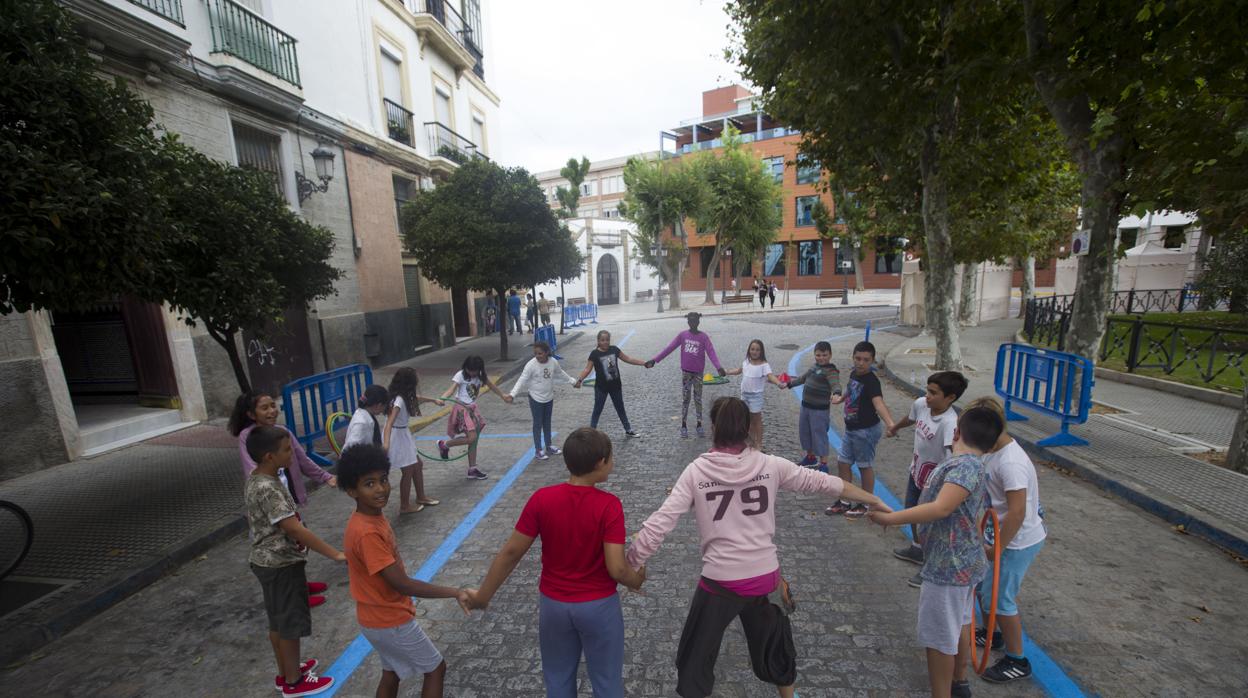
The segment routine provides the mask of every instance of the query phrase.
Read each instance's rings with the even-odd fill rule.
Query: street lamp
[[[321,143],[309,154],[313,157],[317,178],[322,184],[318,185],[308,179],[299,171],[295,172],[297,184],[298,199],[301,204],[314,193],[319,192],[323,193],[327,191],[330,182],[333,178],[335,154]]]
[[[725,303],[728,280],[728,273],[730,273],[732,269],[731,263],[732,251],[729,247],[723,251],[724,264],[720,266],[727,268],[722,279],[721,277],[721,304]]]
[[[847,266],[852,270],[853,265],[858,263],[861,259],[860,254],[861,242],[860,238],[855,237],[853,240],[853,244],[854,252],[852,260],[847,260]],[[856,282],[856,292],[858,291]],[[847,285],[847,278],[846,283]]]
[[[839,256],[840,238],[839,236],[831,238],[834,251],[835,268],[843,277],[843,282],[842,305],[847,305],[847,279],[845,276],[845,270],[848,266],[847,263],[842,263]]]
[[[657,313],[664,313],[663,303],[661,294],[664,277],[664,273],[665,267],[663,263],[663,259],[668,253],[667,249],[656,241],[650,248],[651,255],[655,260],[660,272],[658,288],[656,291],[657,301]]]

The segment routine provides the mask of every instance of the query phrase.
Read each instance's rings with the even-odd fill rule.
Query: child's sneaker
[[[1029,660],[1025,658],[1016,658],[1006,655],[983,673],[982,678],[986,681],[994,683],[1004,683],[1031,676],[1032,672]]]
[[[951,698],[972,698],[972,692],[970,687],[970,683],[967,679],[963,681],[954,681],[951,685]]]
[[[322,595],[308,595],[308,604],[309,608],[314,608],[324,604],[326,601],[326,597]]]
[[[466,478],[476,480],[483,480],[488,478],[488,475],[482,471],[476,468],[469,468],[466,473]]]
[[[702,424],[696,424],[696,435],[700,438],[705,436],[705,432]]]
[[[860,519],[866,515],[867,511],[866,505],[862,504],[855,504],[844,512],[844,516],[848,519],[855,520]]]
[[[680,428],[680,438],[688,438],[689,437],[687,426],[682,425]]]
[[[322,582],[310,581],[306,583],[308,592],[310,594],[318,594],[324,592],[328,589],[328,584]]]
[[[830,516],[845,513],[852,508],[852,504],[843,500],[839,500],[825,509],[825,514]]]
[[[632,438],[639,438],[640,434],[634,430],[629,430],[625,431],[625,436]]]
[[[318,660],[314,658],[307,659],[300,666],[300,670],[301,676],[306,675],[312,671],[319,664]],[[277,675],[275,678],[275,691],[282,692],[285,685],[285,680],[283,676]]]
[[[285,696],[306,696],[318,694],[327,690],[333,685],[334,679],[330,677],[319,677],[311,673],[302,676],[300,682],[294,685],[283,684],[282,693]]]
[[[921,547],[911,544],[893,550],[894,556],[899,559],[916,564],[921,565],[924,563],[924,555]]]
[[[805,455],[798,463],[799,466],[809,467],[815,465],[817,461],[814,455]]]
[[[545,451],[541,450],[537,450],[535,456],[536,460],[548,460],[548,456],[546,455]]]
[[[917,573],[912,577],[907,582],[909,586],[917,589],[922,587],[922,582],[921,573]]]
[[[978,627],[975,632],[975,642],[977,647],[984,647],[987,641],[987,629],[984,627]],[[998,630],[994,630],[991,646],[991,650],[1001,650],[1004,646],[1003,634]]]
[[[829,474],[830,471],[826,462],[819,462],[815,469],[824,474]]]
[[[554,446],[549,446],[546,450],[546,454],[556,456],[561,454],[562,450]]]
[[[449,448],[446,444],[445,440],[439,440],[437,444],[441,457],[441,458],[445,460],[449,458],[449,454],[450,452]]]

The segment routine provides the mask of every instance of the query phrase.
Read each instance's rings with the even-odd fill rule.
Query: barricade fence
[[[282,391],[283,410],[287,427],[303,447],[311,460],[322,466],[332,465],[332,461],[327,457],[315,451],[315,444],[326,436],[325,427],[327,417],[334,412],[353,413],[363,392],[374,381],[371,368],[363,364],[355,364],[297,380],[285,386]]]
[[[1005,343],[998,348],[994,384],[995,391],[1003,399],[1007,419],[1011,421],[1028,420],[1013,410],[1013,406],[1021,406],[1061,420],[1060,432],[1036,442],[1042,446],[1062,446],[1087,445],[1087,441],[1069,433],[1070,424],[1085,424],[1090,413],[1094,383],[1094,365],[1087,358],[1064,352],[1043,349],[1017,343]]]
[[[572,327],[581,326],[590,323],[597,325],[598,305],[593,303],[586,303],[575,305],[567,305],[563,307],[564,327]]]

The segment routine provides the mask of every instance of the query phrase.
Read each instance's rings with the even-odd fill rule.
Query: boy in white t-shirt
[[[894,437],[901,428],[915,425],[914,447],[905,500],[906,509],[915,506],[931,474],[939,464],[951,457],[958,417],[952,408],[953,404],[965,391],[969,382],[960,372],[942,371],[930,375],[927,380],[925,396],[915,400],[908,415],[888,430],[887,436]],[[924,561],[922,548],[918,544],[917,527],[911,526],[912,539],[910,544],[894,550],[894,555],[900,559],[922,565]],[[917,589],[922,583],[917,573],[908,583]]]
[[[991,506],[998,515],[1000,531],[996,533],[1002,545],[1001,569],[999,575],[997,605],[997,625],[999,629],[991,638],[991,649],[1005,648],[1006,654],[981,676],[987,681],[1000,684],[1032,675],[1030,663],[1023,654],[1022,627],[1016,600],[1025,574],[1044,544],[1047,535],[1039,499],[1037,474],[1033,463],[1021,446],[1003,431],[994,448],[984,455],[988,494]],[[980,608],[986,615],[991,602],[992,546],[986,543],[989,570],[979,589]],[[969,407],[986,407],[1004,417],[1004,407],[995,397],[985,397],[973,400]],[[986,628],[977,629],[975,641],[980,648],[988,644]]]

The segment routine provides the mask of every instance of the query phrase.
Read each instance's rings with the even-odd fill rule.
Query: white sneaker
[[[545,451],[541,450],[537,450],[535,456],[537,460],[548,460],[548,456]]]

